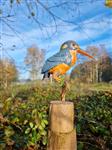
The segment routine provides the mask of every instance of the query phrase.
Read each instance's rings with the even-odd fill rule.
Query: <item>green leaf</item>
[[[41,125],[44,129],[45,128],[45,124],[43,120],[41,123]]]
[[[47,126],[48,124],[48,120],[43,120],[43,121]]]
[[[24,120],[24,124],[25,126],[28,122],[28,120]]]
[[[44,146],[45,145],[47,144],[47,139],[48,138],[44,137],[42,142]]]
[[[38,128],[41,130],[43,130],[43,128],[40,124]]]
[[[18,117],[14,117],[12,120],[13,123],[18,122],[20,121]]]
[[[28,128],[25,130],[25,134],[31,133],[30,132],[30,130],[32,129]]]
[[[14,135],[15,132],[14,131],[12,127],[10,126],[6,128],[5,129],[5,134],[8,138],[9,137],[13,135]]]
[[[32,122],[29,123],[29,124],[32,129],[33,127],[34,126]]]
[[[79,142],[78,144],[78,148],[79,150],[83,150],[84,144],[83,142]]]

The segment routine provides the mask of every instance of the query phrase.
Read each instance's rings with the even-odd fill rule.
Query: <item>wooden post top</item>
[[[50,104],[50,118],[51,122],[50,127],[51,131],[61,133],[66,133],[71,132],[74,128],[74,104],[73,102],[65,101],[51,101]]]
[[[67,101],[51,101],[50,104],[54,104],[59,105],[57,104],[61,105],[59,104],[67,105],[65,104],[69,105],[73,105],[73,102]]]

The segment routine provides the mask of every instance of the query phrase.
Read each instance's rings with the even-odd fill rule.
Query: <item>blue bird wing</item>
[[[61,51],[52,56],[46,60],[41,72],[42,73],[48,72],[50,69],[58,65],[59,64],[66,63],[64,64],[70,65],[72,57],[69,51],[68,50],[65,50]]]

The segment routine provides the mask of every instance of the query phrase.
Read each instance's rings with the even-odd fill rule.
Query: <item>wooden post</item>
[[[62,101],[65,101],[65,98],[67,90],[67,81],[64,81],[64,83],[62,87],[61,98]]]
[[[47,150],[75,150],[77,149],[76,134],[76,129],[74,127],[74,106],[73,102],[61,101],[52,101],[50,104],[49,116],[50,126],[48,138],[49,140]]]

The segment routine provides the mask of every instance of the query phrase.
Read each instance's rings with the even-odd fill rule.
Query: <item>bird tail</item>
[[[46,78],[50,78],[50,74],[51,73],[48,72],[44,73],[42,80],[44,80]]]

